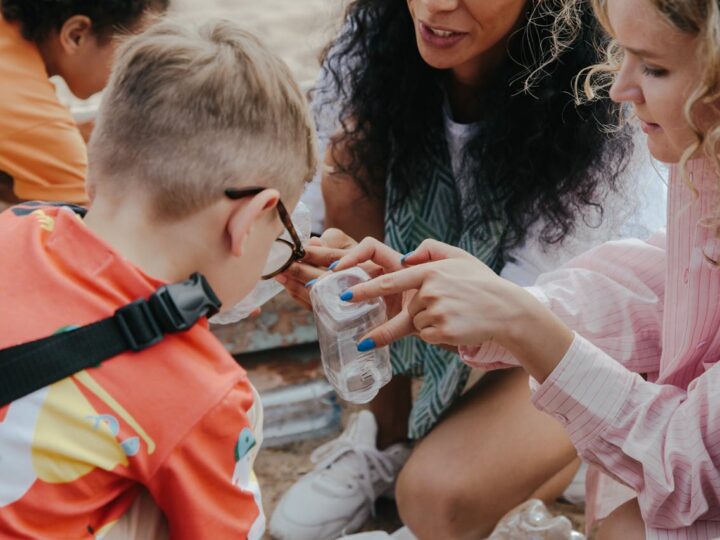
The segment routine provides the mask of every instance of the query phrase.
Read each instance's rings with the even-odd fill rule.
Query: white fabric
[[[321,180],[325,154],[330,138],[340,131],[338,119],[342,109],[341,91],[332,82],[331,76],[326,67],[323,65],[311,95],[311,107],[316,127],[316,140],[319,162],[317,171],[312,181],[307,187],[301,199],[311,210],[313,221],[313,233],[321,233],[324,229],[325,207],[321,187]],[[344,72],[350,68],[345,67]]]
[[[508,255],[509,261],[501,272],[502,277],[522,286],[532,285],[540,274],[556,269],[571,259],[600,244],[613,239],[631,237],[646,239],[656,230],[665,225],[667,190],[667,168],[653,161],[643,141],[638,138],[633,158],[626,172],[620,180],[617,191],[613,192],[607,189],[601,198],[604,214],[593,208],[587,208],[584,215],[577,221],[575,233],[559,244],[548,246],[541,245],[540,235],[545,222],[539,222],[533,226],[524,245],[512,250]],[[481,127],[481,123],[464,124],[454,121],[447,101],[443,109],[445,133],[453,172],[459,183],[470,180],[465,173],[463,158],[465,145],[475,136]]]
[[[508,255],[515,261],[509,261],[501,272],[501,276],[521,286],[532,286],[539,275],[554,270],[574,258],[594,247],[610,240],[624,238],[638,238],[644,241],[660,228],[664,227],[667,209],[667,168],[652,160],[645,146],[638,142],[633,160],[621,180],[617,192],[606,192],[602,204],[604,213],[599,227],[600,216],[594,208],[588,208],[582,220],[578,220],[574,234],[568,237],[560,244],[544,246],[540,243],[539,236],[543,223],[539,223],[534,226],[524,245],[517,248]]]
[[[338,540],[417,540],[414,534],[406,527],[402,527],[393,533],[389,534],[383,531],[371,531],[342,537]]]
[[[164,515],[147,491],[143,490],[131,507],[105,535],[98,535],[98,540],[166,540],[169,536],[167,521]]]
[[[447,101],[443,107],[444,117],[444,125],[447,144],[450,157],[451,165],[454,175],[458,178],[465,176],[463,173],[463,151],[466,144],[471,139],[477,134],[481,127],[480,122],[472,123],[460,123],[454,120]]]

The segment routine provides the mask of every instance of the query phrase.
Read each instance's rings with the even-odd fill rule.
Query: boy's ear
[[[84,15],[73,15],[64,22],[58,34],[59,40],[63,50],[67,54],[72,55],[76,53],[79,48],[83,45],[85,41],[91,37],[92,27],[92,22],[90,18]]]
[[[261,219],[271,212],[276,213],[275,208],[280,200],[280,196],[278,191],[274,189],[267,189],[256,195],[233,201],[233,207],[227,221],[226,229],[230,239],[230,247],[232,255],[237,257],[242,255],[245,241],[251,232],[254,225]]]

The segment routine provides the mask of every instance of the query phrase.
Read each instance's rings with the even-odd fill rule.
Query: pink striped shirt
[[[588,516],[591,523],[631,496],[638,498],[649,539],[708,539],[720,536],[720,366],[716,366],[720,356],[720,269],[705,258],[720,260],[720,240],[713,229],[703,226],[703,221],[720,209],[720,191],[711,164],[699,159],[689,166],[698,197],[684,183],[675,167],[670,176],[667,234],[660,233],[647,242],[628,240],[607,243],[577,258],[560,270],[543,275],[530,291],[576,331],[576,338],[564,358],[542,385],[535,385],[534,406],[555,416],[565,426],[581,457],[606,474],[588,483]],[[487,369],[519,364],[495,343],[460,350],[464,360],[475,367]],[[613,484],[610,477],[627,486],[623,499],[608,500],[606,487]]]

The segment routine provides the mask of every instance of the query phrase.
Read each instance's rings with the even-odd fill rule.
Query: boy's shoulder
[[[42,338],[70,329],[85,326],[113,315],[116,310],[140,298],[147,298],[164,284],[141,271],[93,234],[82,221],[83,208],[68,205],[28,202],[11,208],[0,214],[0,251],[8,255],[0,269],[0,279],[7,287],[3,296],[12,309],[0,311],[0,325],[4,330],[0,340],[0,349]],[[236,383],[245,377],[245,373],[210,331],[207,320],[203,319],[187,331],[166,336],[161,342],[140,352],[128,352],[113,358],[86,372],[116,400],[138,409],[169,407],[182,422],[195,421]]]

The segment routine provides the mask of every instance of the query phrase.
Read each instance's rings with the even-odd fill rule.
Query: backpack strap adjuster
[[[146,300],[140,299],[118,309],[115,313],[114,317],[130,349],[137,352],[153,345],[162,340],[165,333],[175,333],[188,330],[203,316],[210,317],[219,311],[221,303],[203,276],[195,272],[185,281],[162,286]]]

